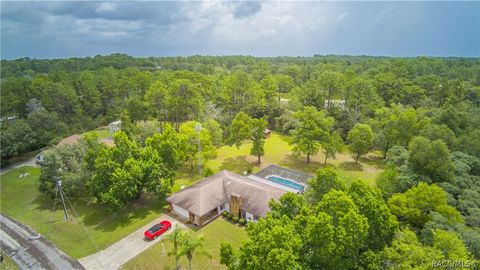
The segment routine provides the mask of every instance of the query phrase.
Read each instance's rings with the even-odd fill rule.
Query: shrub
[[[232,221],[233,220],[236,224],[239,220],[239,217],[233,217]]]
[[[240,218],[239,220],[239,224],[243,226],[244,225],[246,224],[246,220],[244,218]]]
[[[227,211],[223,211],[222,214],[224,217],[227,217],[229,213]]]
[[[207,166],[205,166],[204,171],[204,177],[206,177],[210,176],[214,174],[213,170],[209,167]]]
[[[230,213],[228,213],[227,217],[229,218],[227,219],[232,219],[233,215]]]

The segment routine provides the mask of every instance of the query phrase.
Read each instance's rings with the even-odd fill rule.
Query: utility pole
[[[68,220],[68,217],[65,203],[62,188],[62,181],[58,178],[60,177],[56,177],[56,183],[57,189],[60,194],[61,199],[63,207],[64,212],[65,220]]]

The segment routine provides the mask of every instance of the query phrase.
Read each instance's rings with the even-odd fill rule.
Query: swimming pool
[[[272,175],[266,177],[267,180],[283,185],[291,188],[296,189],[300,191],[303,191],[305,187],[302,185],[291,180],[286,179],[278,176]]]

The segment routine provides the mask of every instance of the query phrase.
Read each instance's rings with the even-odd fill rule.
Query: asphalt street
[[[24,225],[19,222],[7,217],[3,215],[0,215],[0,246],[3,251],[10,256],[21,269],[71,270],[84,270],[84,267],[77,261],[73,259],[58,249],[50,242],[27,226]]]

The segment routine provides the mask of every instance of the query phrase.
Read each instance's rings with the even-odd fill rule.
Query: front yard
[[[203,235],[205,239],[205,249],[210,252],[211,258],[201,255],[195,254],[193,258],[192,265],[192,269],[227,269],[220,262],[220,246],[221,242],[229,242],[235,247],[239,247],[241,243],[247,239],[247,235],[244,227],[240,227],[225,220],[221,216],[214,221],[194,233]],[[146,270],[164,270],[175,269],[175,261],[173,257],[167,255],[172,248],[171,242],[167,240],[161,240],[152,247],[146,250],[136,257],[121,267],[121,269],[128,270],[135,270],[139,269]],[[188,266],[187,258],[183,257],[180,262],[182,269],[186,269]]]
[[[1,212],[28,225],[51,241],[66,253],[74,258],[80,258],[98,251],[117,241],[153,220],[166,211],[166,205],[154,198],[142,198],[138,202],[115,214],[109,214],[105,208],[86,199],[72,204],[79,218],[65,221],[60,201],[55,205],[57,209],[53,210],[53,200],[42,195],[38,190],[38,180],[40,169],[32,167],[23,167],[23,169],[15,169],[1,176],[0,193]],[[24,171],[30,175],[19,179],[19,174]],[[69,214],[76,216],[69,206]]]

